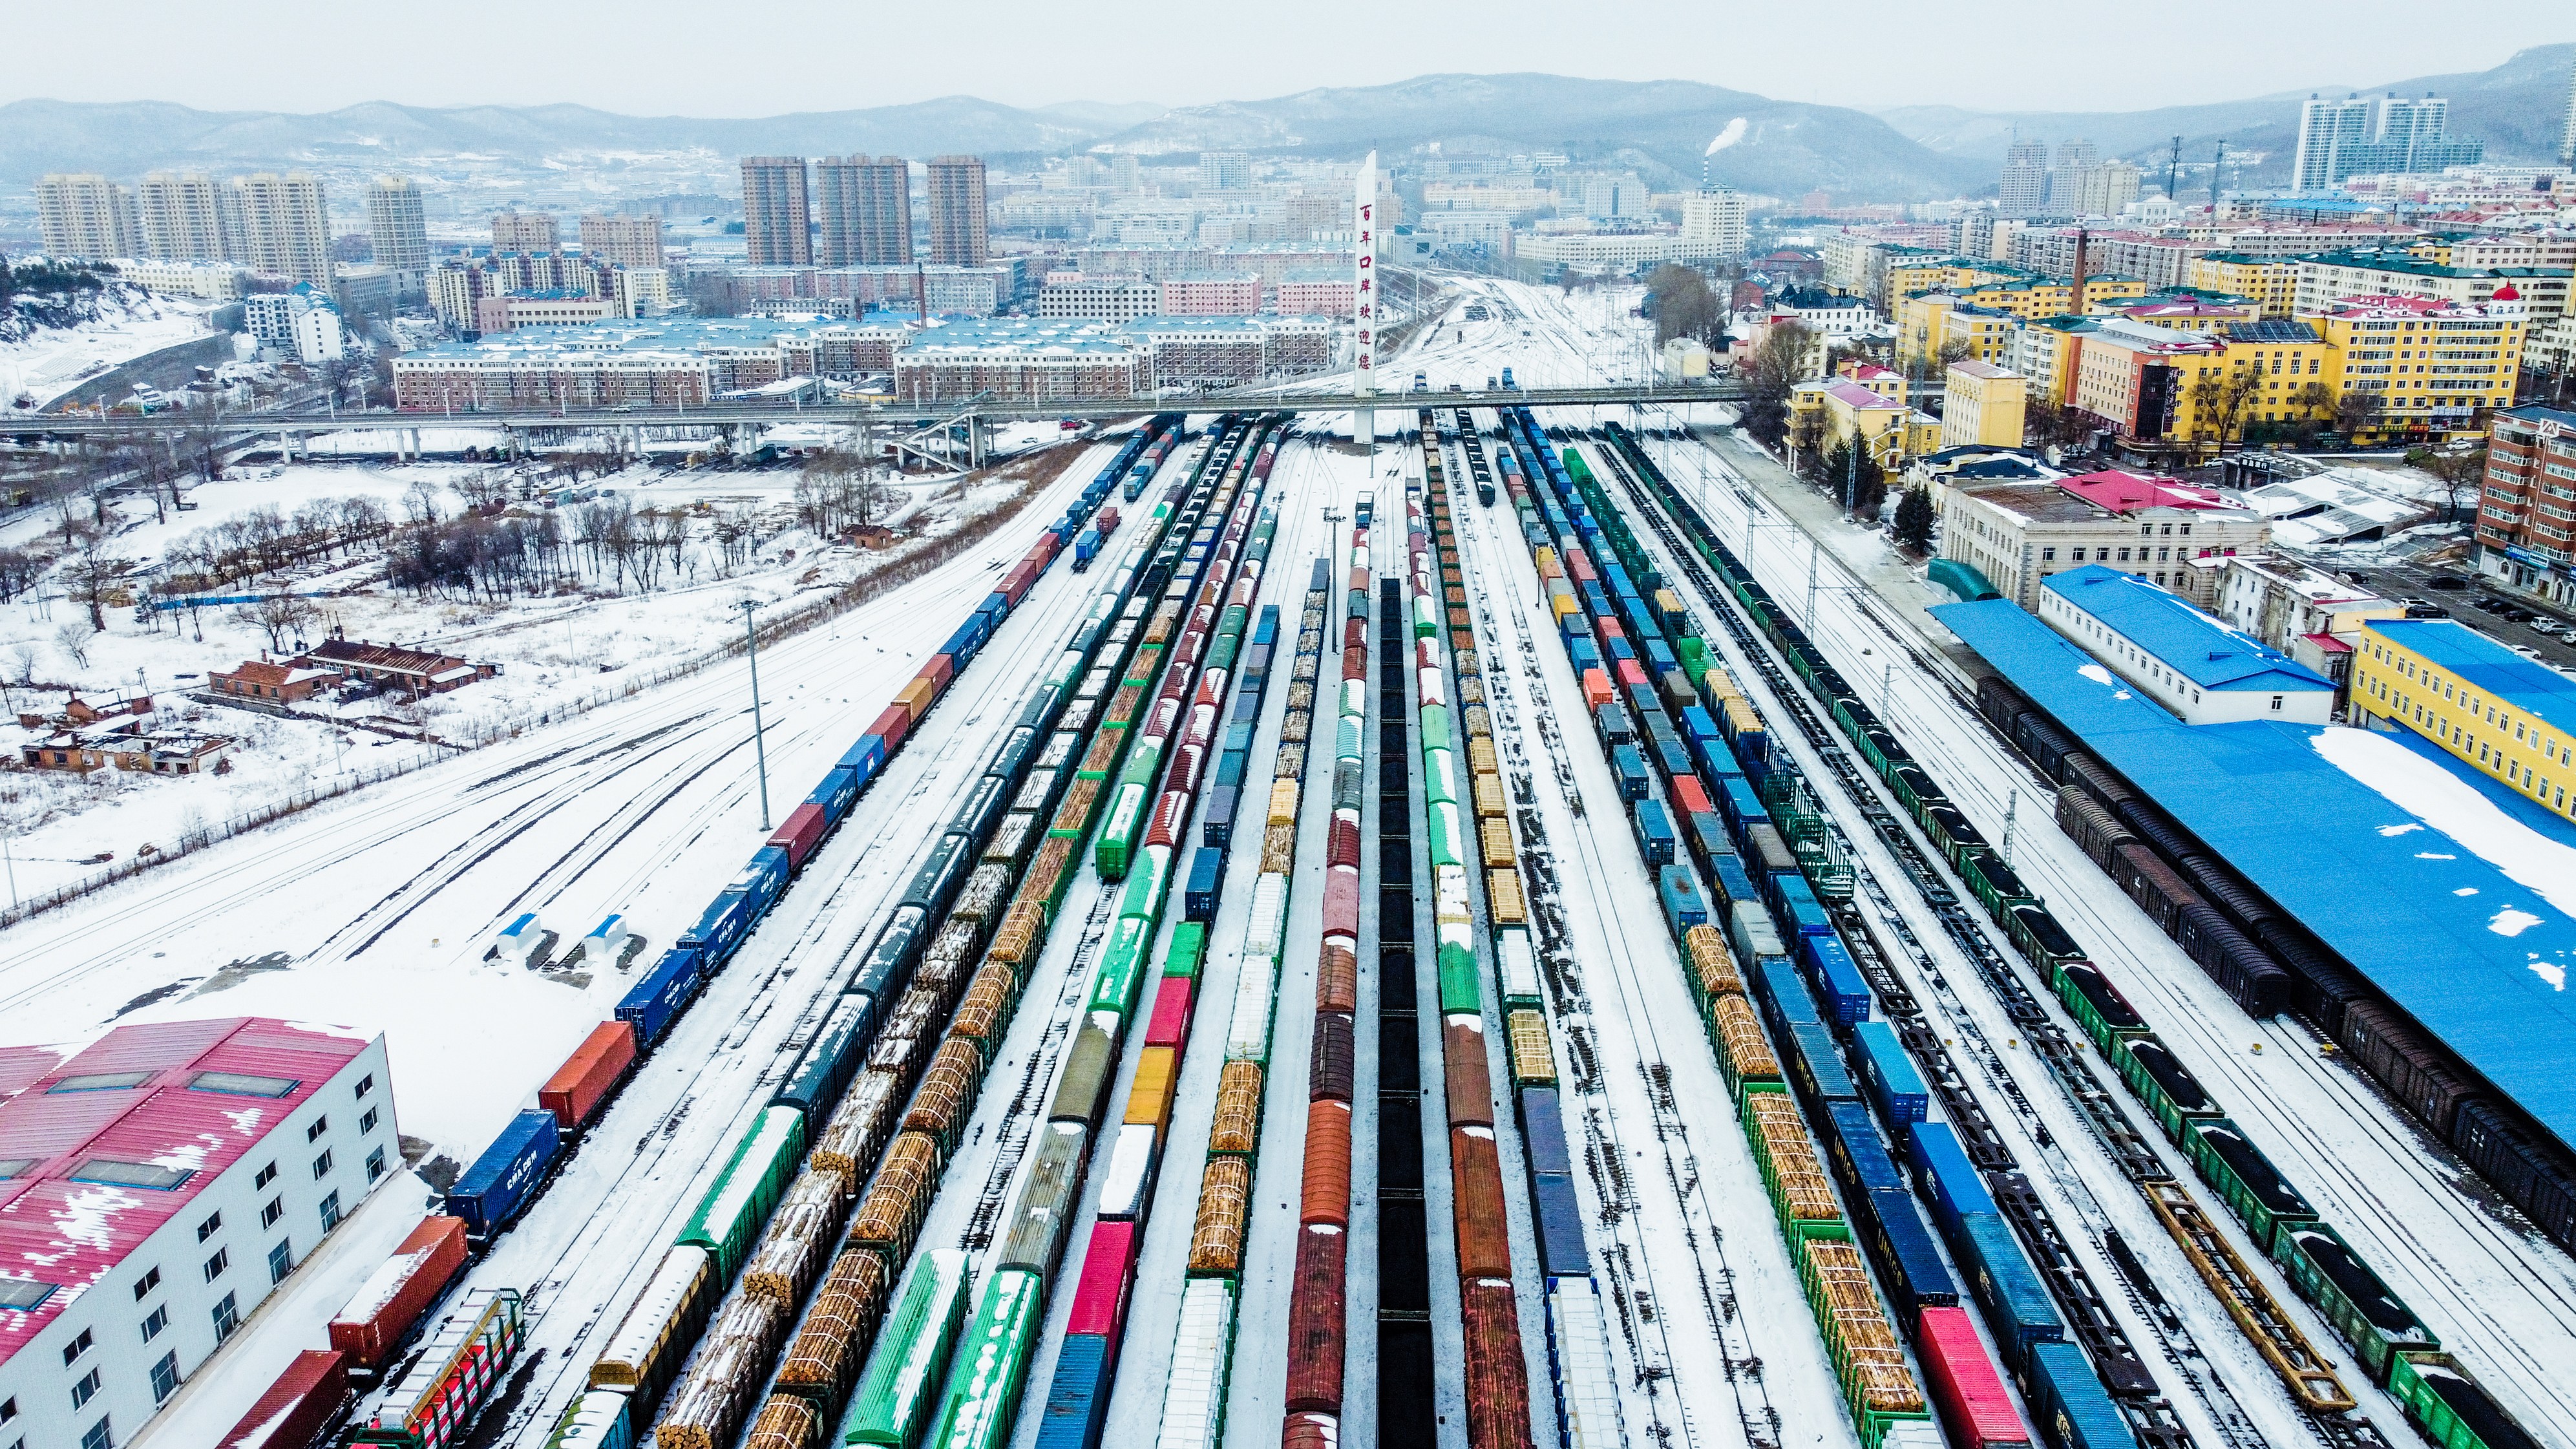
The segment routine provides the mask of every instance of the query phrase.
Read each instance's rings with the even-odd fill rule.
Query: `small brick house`
[[[246,661],[231,671],[212,671],[208,676],[212,689],[217,693],[283,704],[298,703],[340,682],[343,676],[333,669],[306,666],[298,662],[279,663],[263,660]]]

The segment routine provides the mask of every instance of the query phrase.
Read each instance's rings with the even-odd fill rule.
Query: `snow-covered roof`
[[[2301,693],[2334,690],[2333,683],[2248,634],[2227,624],[2170,591],[2130,574],[2095,563],[2044,578],[2040,587],[2204,689]]]
[[[366,1040],[315,1026],[265,1018],[237,1017],[121,1026],[28,1083],[0,1106],[0,1285],[38,1302],[23,1312],[0,1312],[0,1364],[5,1362],[166,1223],[367,1048]]]
[[[2474,778],[2428,743],[2419,751],[2393,737],[2357,729],[2258,722],[2188,726],[2145,699],[2079,647],[2006,599],[1935,606],[1929,611],[2040,707],[2362,974],[2564,1142],[2576,1142],[2576,1004],[2564,989],[2576,956],[2576,831]]]

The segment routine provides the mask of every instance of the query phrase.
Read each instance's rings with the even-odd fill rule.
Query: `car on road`
[[[2407,619],[2449,618],[2451,613],[2448,609],[2421,599],[2408,599],[2402,601]]]
[[[2457,591],[2466,589],[2469,585],[2467,580],[2455,575],[2435,575],[2428,580],[2428,588],[2444,591]]]

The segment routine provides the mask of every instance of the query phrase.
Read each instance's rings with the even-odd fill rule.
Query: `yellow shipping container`
[[[1126,1125],[1148,1125],[1154,1127],[1159,1142],[1168,1129],[1176,1082],[1176,1053],[1172,1047],[1148,1046],[1141,1053],[1123,1120]]]
[[[936,690],[931,681],[916,677],[905,684],[895,697],[895,702],[903,706],[912,720],[916,723],[925,715],[936,699]]]
[[[1533,550],[1533,558],[1539,575],[1543,578],[1552,578],[1561,576],[1562,568],[1554,548],[1549,546],[1541,546]]]
[[[1571,595],[1557,595],[1552,599],[1553,613],[1560,625],[1565,618],[1580,611],[1580,605],[1577,599]]]

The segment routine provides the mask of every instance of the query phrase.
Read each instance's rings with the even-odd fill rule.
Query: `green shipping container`
[[[1160,975],[1197,979],[1204,956],[1207,926],[1201,922],[1184,922],[1175,926]]]
[[[1101,826],[1095,847],[1095,864],[1101,878],[1113,881],[1123,880],[1127,872],[1131,852],[1144,821],[1148,799],[1148,786],[1125,782],[1117,788]]]
[[[1427,748],[1423,751],[1425,798],[1430,802],[1459,803],[1458,782],[1459,775],[1454,751]]]
[[[703,1247],[715,1258],[728,1281],[743,1262],[769,1214],[800,1164],[804,1145],[804,1116],[796,1107],[780,1106],[765,1109],[745,1132],[724,1167],[707,1190],[676,1241],[677,1245]]]
[[[1420,725],[1423,748],[1450,750],[1456,748],[1448,708],[1438,705],[1423,705],[1420,709]]]
[[[886,1319],[842,1425],[841,1441],[848,1445],[892,1446],[907,1449],[918,1444],[934,1410],[939,1407],[946,1366],[967,1308],[967,1255],[960,1249],[935,1249],[923,1254],[900,1303]]]
[[[1113,926],[1108,945],[1093,976],[1088,1010],[1114,1012],[1123,1023],[1131,1018],[1146,973],[1148,953],[1155,930],[1154,920],[1123,916]]]
[[[1172,848],[1159,845],[1146,845],[1137,852],[1121,896],[1119,914],[1122,919],[1133,917],[1156,923],[1165,900]]]
[[[1464,810],[1458,804],[1435,802],[1427,807],[1428,845],[1430,860],[1433,865],[1467,866],[1479,860],[1478,849],[1466,823]]]
[[[2473,1405],[2473,1414],[2502,1414],[2448,1354],[2435,1352],[2405,1352],[2395,1356],[2387,1389],[2435,1443],[2446,1449],[2518,1449],[2520,1445],[2537,1442],[2517,1425],[2505,1421],[2514,1439],[2500,1433],[2496,1439],[2487,1438],[2460,1410],[2459,1404]]]
[[[1481,991],[1473,946],[1464,942],[1442,940],[1436,952],[1439,1008],[1443,1015],[1458,1013],[1477,1013],[1481,1011]]]
[[[2206,1182],[2222,1196],[2246,1227],[2258,1250],[2271,1255],[2277,1229],[2283,1226],[2318,1222],[2318,1214],[2229,1118],[2188,1122],[2183,1145]]]

